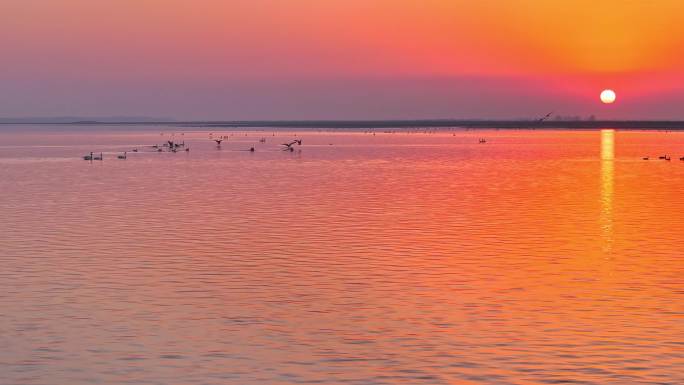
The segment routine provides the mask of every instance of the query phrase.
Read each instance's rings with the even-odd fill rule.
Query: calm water
[[[0,384],[28,384],[558,384],[684,384],[684,161],[684,133],[647,132],[455,131],[436,133],[296,133],[304,142],[293,153],[280,151],[278,144],[295,138],[294,132],[235,132],[218,150],[206,132],[188,131],[183,136],[191,152],[157,153],[147,146],[161,142],[179,128],[117,127],[95,128],[2,126],[0,134]],[[91,151],[104,152],[104,162],[86,162],[79,157]],[[141,150],[120,161],[115,155],[135,147]],[[668,153],[673,161],[640,160]]]

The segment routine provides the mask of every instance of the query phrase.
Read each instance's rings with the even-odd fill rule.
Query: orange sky
[[[652,1],[448,0],[322,0],[4,0],[0,5],[0,47],[3,53],[1,80],[10,86],[0,93],[0,115],[61,114],[150,114],[172,116],[176,112],[198,118],[262,118],[240,114],[240,110],[261,111],[263,118],[322,117],[315,112],[325,110],[330,118],[392,117],[392,104],[381,105],[375,117],[371,109],[346,108],[336,117],[333,106],[312,106],[317,111],[302,111],[302,104],[325,97],[337,98],[335,104],[344,103],[344,95],[362,93],[357,87],[368,78],[368,94],[386,93],[396,89],[414,103],[419,91],[427,97],[425,106],[412,106],[413,115],[420,117],[451,113],[448,117],[498,117],[536,113],[536,104],[527,109],[505,100],[523,97],[554,101],[547,107],[569,115],[594,113],[601,116],[633,118],[636,102],[657,107],[637,111],[646,118],[671,118],[681,97],[678,85],[683,73],[684,2],[673,0]],[[428,104],[460,90],[455,102],[468,96],[496,95],[480,108],[433,110]],[[619,103],[609,107],[596,104],[598,92],[607,86],[617,90]],[[446,79],[448,90],[417,84],[415,79]],[[355,90],[340,91],[340,79],[354,79]],[[302,100],[295,111],[281,100],[284,96]],[[227,108],[240,100],[238,93],[250,95],[242,108]],[[133,108],[122,101],[137,95],[143,105]],[[167,93],[184,93],[188,99],[168,98]],[[102,97],[102,105],[87,104],[95,96]],[[144,106],[153,94],[163,99]],[[273,89],[279,82],[292,92]],[[505,92],[496,93],[497,78]],[[212,99],[203,100],[201,94],[211,93]],[[406,111],[406,105],[395,105],[397,110]],[[374,82],[383,82],[382,93]],[[206,111],[191,107],[205,105]]]

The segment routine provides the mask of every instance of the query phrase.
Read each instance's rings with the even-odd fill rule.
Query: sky
[[[538,117],[551,111],[560,116],[595,116],[600,119],[684,119],[684,2],[677,0],[419,0],[1,0],[0,5],[0,117],[51,116],[148,116],[184,119],[239,120],[264,119],[408,119],[431,118],[496,119]],[[604,88],[614,89],[618,98],[615,104],[603,105],[598,98]]]

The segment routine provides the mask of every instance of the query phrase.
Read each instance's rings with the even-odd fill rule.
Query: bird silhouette
[[[543,122],[549,118],[551,117],[549,116],[551,116],[553,112],[550,112],[541,118],[536,121],[540,123]]]
[[[292,146],[295,144],[299,145],[303,144],[302,143],[301,139],[297,139],[299,140],[294,140],[288,143],[284,143],[281,145],[285,146],[284,151],[292,151],[294,150]]]

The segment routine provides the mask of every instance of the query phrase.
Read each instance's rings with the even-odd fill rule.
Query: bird
[[[101,153],[99,157],[97,156],[93,157],[93,160],[98,160],[102,161],[103,159],[103,153]]]
[[[85,160],[89,160],[92,161],[93,159],[93,152],[89,152],[91,153],[88,155],[83,156],[84,161]]]
[[[253,147],[252,147],[248,150],[251,152],[255,152],[255,148]]]
[[[123,160],[127,159],[127,153],[125,152],[124,151],[123,155],[118,155],[118,157],[116,158],[121,159],[125,159]]]
[[[644,157],[641,159],[645,160],[649,160],[649,157]]]
[[[285,143],[281,144],[286,147],[283,150],[285,151],[292,151],[294,150],[292,146],[295,144],[301,145],[302,144],[302,140],[300,139],[296,140],[291,141],[293,142]]]
[[[553,112],[550,112],[541,118],[536,121],[539,123],[544,122],[546,120],[551,116]]]

